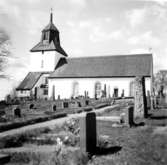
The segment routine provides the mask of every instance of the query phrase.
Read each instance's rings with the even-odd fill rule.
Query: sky
[[[21,82],[30,69],[30,49],[41,40],[41,30],[49,23],[50,11],[51,7],[53,10],[53,21],[60,32],[60,37],[61,45],[67,53],[69,57],[90,56],[117,55],[124,54],[147,53],[153,53],[154,69],[154,73],[161,69],[167,69],[167,19],[167,0],[23,0],[0,0],[0,33],[3,29],[8,35],[11,43],[9,48],[13,56],[9,60],[5,69],[5,73],[9,75],[11,79],[0,79],[0,99],[1,99]]]

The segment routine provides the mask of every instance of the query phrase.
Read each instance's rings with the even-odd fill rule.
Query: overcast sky
[[[167,0],[0,0],[0,30],[2,29],[6,31],[11,39],[12,47],[13,58],[10,59],[6,72],[11,76],[11,80],[0,80],[0,96],[1,98],[14,86],[25,77],[29,69],[30,61],[30,54],[29,50],[40,40],[41,34],[41,30],[49,23],[50,8],[53,8],[53,19],[54,23],[60,32],[61,45],[70,57],[87,56],[92,56],[137,53],[148,53],[150,50],[153,54],[154,60],[154,71],[161,69],[167,69]]]

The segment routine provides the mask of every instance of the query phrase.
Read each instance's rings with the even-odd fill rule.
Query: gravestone
[[[52,108],[54,112],[55,111],[57,110],[57,106],[54,104]]]
[[[69,102],[69,108],[78,108],[78,104],[77,101],[73,101]]]
[[[78,102],[77,101],[78,107],[82,107],[81,102],[79,101]]]
[[[63,109],[64,108],[64,104],[63,101],[55,101],[57,102],[53,102],[51,105],[52,112],[53,111],[55,111],[59,109]]]
[[[145,81],[144,77],[139,76],[135,78],[134,84],[134,88],[135,92],[134,91],[135,98],[134,96],[135,100],[134,116],[134,118],[142,118],[147,117],[147,107],[145,91]]]
[[[124,120],[126,121],[124,121],[126,125],[130,127],[134,125],[134,107],[133,106],[129,106],[125,114],[125,119]]]
[[[14,116],[17,117],[21,118],[21,110],[18,106],[15,110],[14,108]]]
[[[149,108],[150,110],[151,106],[151,100],[150,91],[147,91],[147,108]]]
[[[124,97],[124,90],[122,90],[121,97]]]
[[[92,155],[93,154],[96,152],[96,141],[97,143],[96,136],[96,114],[93,112],[89,113],[87,113],[86,116],[81,118],[80,121],[80,147],[83,152],[87,152],[87,153]]]
[[[64,108],[68,108],[69,107],[69,103],[67,102],[63,102],[63,104]]]
[[[85,99],[81,99],[80,102],[81,107],[84,107],[85,105]]]
[[[86,106],[89,105],[89,100],[85,100],[85,104]]]
[[[33,109],[34,108],[34,104],[30,104],[29,107],[29,109]]]

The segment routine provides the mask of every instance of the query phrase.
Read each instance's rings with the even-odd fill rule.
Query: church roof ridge
[[[138,54],[122,54],[112,55],[110,54],[106,55],[102,55],[90,56],[86,56],[74,57],[70,57],[68,58],[69,60],[74,59],[86,59],[91,58],[89,59],[96,58],[109,58],[114,57],[112,58],[117,57],[115,58],[123,57],[127,57],[131,56],[129,57],[134,56],[134,57],[138,56],[136,57],[141,56],[152,56],[152,53],[140,53]]]

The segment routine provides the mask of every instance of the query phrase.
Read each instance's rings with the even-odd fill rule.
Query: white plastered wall
[[[100,81],[102,89],[104,89],[104,85],[106,84],[107,97],[108,95],[112,96],[113,94],[114,88],[118,88],[118,96],[122,96],[121,95],[123,89],[124,91],[125,96],[129,96],[130,91],[130,82],[134,80],[134,78],[52,78],[54,79],[49,79],[49,98],[51,98],[53,93],[53,86],[55,86],[55,99],[57,99],[59,94],[61,99],[67,98],[67,99],[71,97],[73,93],[73,84],[76,82],[78,82],[79,86],[79,95],[83,95],[84,97],[84,92],[87,91],[88,91],[89,97],[94,98],[95,94],[95,83]],[[149,90],[150,92],[150,78],[146,78],[145,85],[146,83],[146,91]]]
[[[40,71],[40,72],[43,71],[54,71],[56,65],[58,61],[62,55],[59,53],[55,51],[44,51],[43,53],[41,52],[32,52],[31,55],[30,70],[31,71],[37,72]],[[42,66],[42,62],[43,60],[43,64]]]
[[[17,91],[16,92],[16,96],[19,97],[29,97],[30,95],[30,90],[19,90]]]

